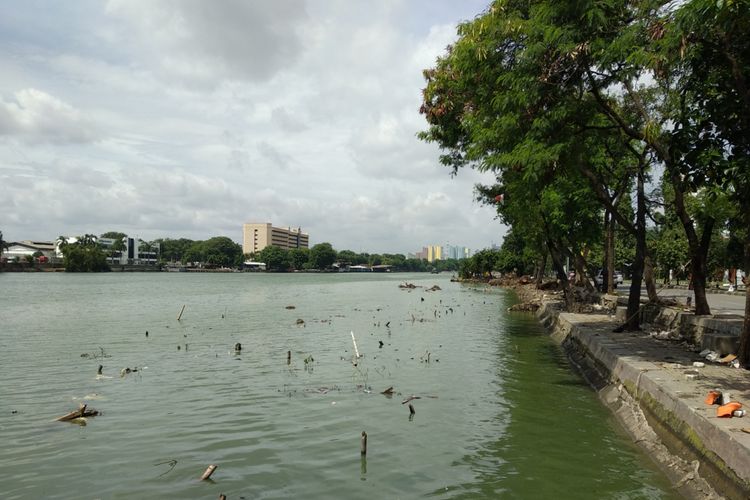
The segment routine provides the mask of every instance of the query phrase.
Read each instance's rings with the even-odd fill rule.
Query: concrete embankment
[[[645,331],[614,333],[613,328],[619,324],[612,314],[578,314],[561,312],[559,302],[544,302],[536,314],[591,384],[629,432],[672,480],[680,494],[688,498],[750,498],[750,432],[750,415],[742,418],[718,418],[716,405],[707,405],[704,401],[709,391],[718,389],[750,410],[750,375],[748,371],[710,363],[699,357],[695,346],[682,338],[678,340],[656,338]],[[705,362],[705,367],[694,367],[693,362]]]

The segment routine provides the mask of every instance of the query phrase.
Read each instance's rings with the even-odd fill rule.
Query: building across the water
[[[259,252],[268,246],[276,246],[284,249],[305,248],[309,248],[309,234],[301,232],[301,228],[294,229],[292,228],[281,228],[275,227],[270,223],[247,223],[243,225],[243,254]]]

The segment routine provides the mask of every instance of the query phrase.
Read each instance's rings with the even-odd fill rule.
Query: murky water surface
[[[505,312],[514,299],[506,291],[478,289],[449,282],[448,275],[360,274],[337,275],[195,274],[184,273],[124,274],[0,274],[0,469],[2,498],[218,498],[337,498],[673,498],[668,483],[618,429],[607,412],[530,315]],[[83,426],[53,421],[83,402],[103,413]],[[198,480],[209,463],[219,465],[209,482]],[[360,432],[369,434],[366,460],[360,457]],[[353,366],[352,330],[363,358]],[[415,395],[413,419],[403,399]],[[412,290],[398,289],[405,280],[420,287]],[[396,393],[390,398],[379,393],[391,385]],[[139,371],[121,377],[125,366]],[[426,291],[436,283],[442,290]]]

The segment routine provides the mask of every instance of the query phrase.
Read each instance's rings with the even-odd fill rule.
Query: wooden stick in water
[[[355,352],[356,358],[359,358],[360,356],[357,345],[355,337],[353,331],[350,331],[351,335]]]
[[[367,433],[364,431],[362,431],[361,436],[361,455],[366,455],[367,451]]]
[[[179,321],[181,320],[181,317],[185,309],[186,305],[183,305],[181,310],[177,318],[178,322]]]
[[[201,477],[201,480],[205,480],[209,479],[214,472],[218,466],[213,464],[208,466]]]

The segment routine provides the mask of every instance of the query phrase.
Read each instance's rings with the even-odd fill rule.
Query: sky
[[[427,125],[419,111],[423,73],[456,37],[456,25],[484,11],[489,0],[308,0],[78,0],[74,2],[19,0],[0,3],[0,229],[6,241],[54,240],[57,236],[122,232],[144,239],[229,237],[241,244],[243,222],[270,222],[279,227],[299,227],[310,235],[310,245],[328,241],[338,250],[377,253],[414,253],[429,244],[450,244],[479,249],[500,243],[505,230],[492,208],[474,202],[474,184],[493,182],[493,176],[463,169],[456,177],[438,161],[439,149],[415,138]]]

